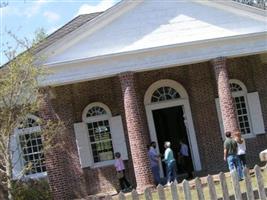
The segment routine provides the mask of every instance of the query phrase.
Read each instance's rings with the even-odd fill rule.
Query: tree
[[[8,59],[8,63],[0,69],[0,167],[1,181],[8,193],[8,199],[12,200],[14,195],[14,188],[26,177],[31,173],[42,168],[45,170],[43,155],[45,151],[49,151],[52,147],[52,141],[56,134],[60,132],[59,128],[62,132],[63,125],[59,120],[49,121],[45,121],[40,118],[36,118],[35,122],[30,121],[29,114],[37,115],[43,102],[44,98],[38,85],[38,80],[46,74],[38,64],[43,58],[38,58],[34,56],[34,49],[38,44],[39,40],[44,38],[43,29],[39,35],[37,32],[37,36],[30,45],[28,40],[20,40],[11,33],[9,33],[16,42],[16,47],[14,48],[10,47],[4,52]],[[33,141],[39,141],[38,146],[38,151],[40,159],[31,159],[31,156],[28,151],[29,147]],[[17,174],[14,176],[14,169],[18,164],[22,162],[22,166]],[[28,132],[34,125],[41,127],[40,132],[36,130],[32,132]],[[16,50],[23,48],[25,51],[19,55]],[[32,147],[30,151],[35,151]]]

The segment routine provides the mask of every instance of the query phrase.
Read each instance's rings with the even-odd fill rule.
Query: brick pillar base
[[[55,148],[49,149],[45,154],[46,165],[48,176],[49,184],[51,187],[52,191],[53,199],[58,200],[67,200],[72,199],[72,191],[70,187],[69,186],[69,182],[67,177],[68,175],[64,167],[66,165],[65,160],[65,155],[64,157],[65,152],[63,148]],[[40,117],[44,120],[46,121],[51,120],[57,120],[57,116],[52,106],[50,97],[49,90],[48,88],[42,88],[43,99],[40,111]],[[57,137],[53,138],[52,145],[55,144],[60,144],[62,140],[63,139],[56,136]]]
[[[138,99],[136,90],[135,85],[134,77],[134,73],[130,72],[126,72],[119,75],[121,85],[125,114],[127,126],[129,140],[134,170],[137,186],[136,190],[139,193],[143,192],[145,188],[152,185],[151,174],[148,158],[147,151],[147,146],[148,142],[145,135],[146,134],[145,123],[143,119],[144,116],[141,116],[141,109],[138,104]]]
[[[217,82],[218,92],[220,105],[222,116],[223,123],[225,132],[228,131],[235,131],[239,130],[235,108],[233,97],[232,98],[230,87],[229,80],[226,63],[226,58],[220,57],[213,60],[212,61],[212,62],[214,69]]]

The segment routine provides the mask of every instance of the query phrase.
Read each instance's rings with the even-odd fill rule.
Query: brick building
[[[70,199],[98,193],[114,193],[118,187],[114,167],[114,152],[120,151],[126,164],[129,177],[139,192],[151,183],[151,174],[148,161],[146,145],[151,141],[157,141],[159,151],[163,152],[163,141],[170,140],[174,151],[178,152],[178,142],[181,138],[188,143],[195,173],[211,173],[227,169],[223,157],[223,146],[224,132],[240,129],[246,139],[248,164],[251,166],[259,162],[258,153],[267,147],[266,129],[267,119],[267,44],[266,35],[267,27],[265,11],[229,1],[222,2],[208,1],[125,1],[119,3],[103,13],[97,13],[79,16],[48,37],[46,41],[40,45],[37,54],[46,55],[47,59],[43,66],[52,72],[41,83],[48,95],[41,114],[44,118],[52,118],[56,115],[68,125],[67,129],[57,141],[65,146],[45,156],[47,173],[55,199]]]

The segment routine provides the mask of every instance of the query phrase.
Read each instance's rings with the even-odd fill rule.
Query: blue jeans
[[[154,166],[151,167],[152,171],[152,172],[154,179],[156,185],[160,184],[161,180],[160,179],[160,172],[159,171],[160,169],[158,165]]]
[[[239,179],[243,179],[243,175],[242,166],[241,162],[238,156],[236,155],[228,155],[227,158],[228,166],[230,171],[236,170],[238,175]]]
[[[175,180],[176,178],[176,167],[175,160],[172,161],[168,163],[166,163],[166,171],[167,173],[166,172],[167,176],[167,182],[171,182]]]

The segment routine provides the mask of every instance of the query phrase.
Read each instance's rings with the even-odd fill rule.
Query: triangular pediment
[[[48,63],[57,63],[74,60],[135,51],[166,46],[189,43],[227,37],[233,37],[253,33],[265,32],[267,29],[267,24],[264,20],[264,15],[253,12],[253,9],[241,9],[244,6],[240,4],[240,9],[238,7],[234,8],[224,3],[209,1],[179,1],[181,0],[173,1],[144,0],[146,1],[140,1],[135,5],[106,24],[100,20],[95,26],[100,26],[94,31],[90,30],[90,23],[86,24],[82,27],[83,32],[79,31],[74,31],[70,37],[66,39],[62,38],[61,44],[65,44],[52,50],[53,54],[49,56]],[[75,41],[68,45],[72,37]],[[78,40],[80,34],[84,35]],[[87,30],[91,33],[86,34]]]

